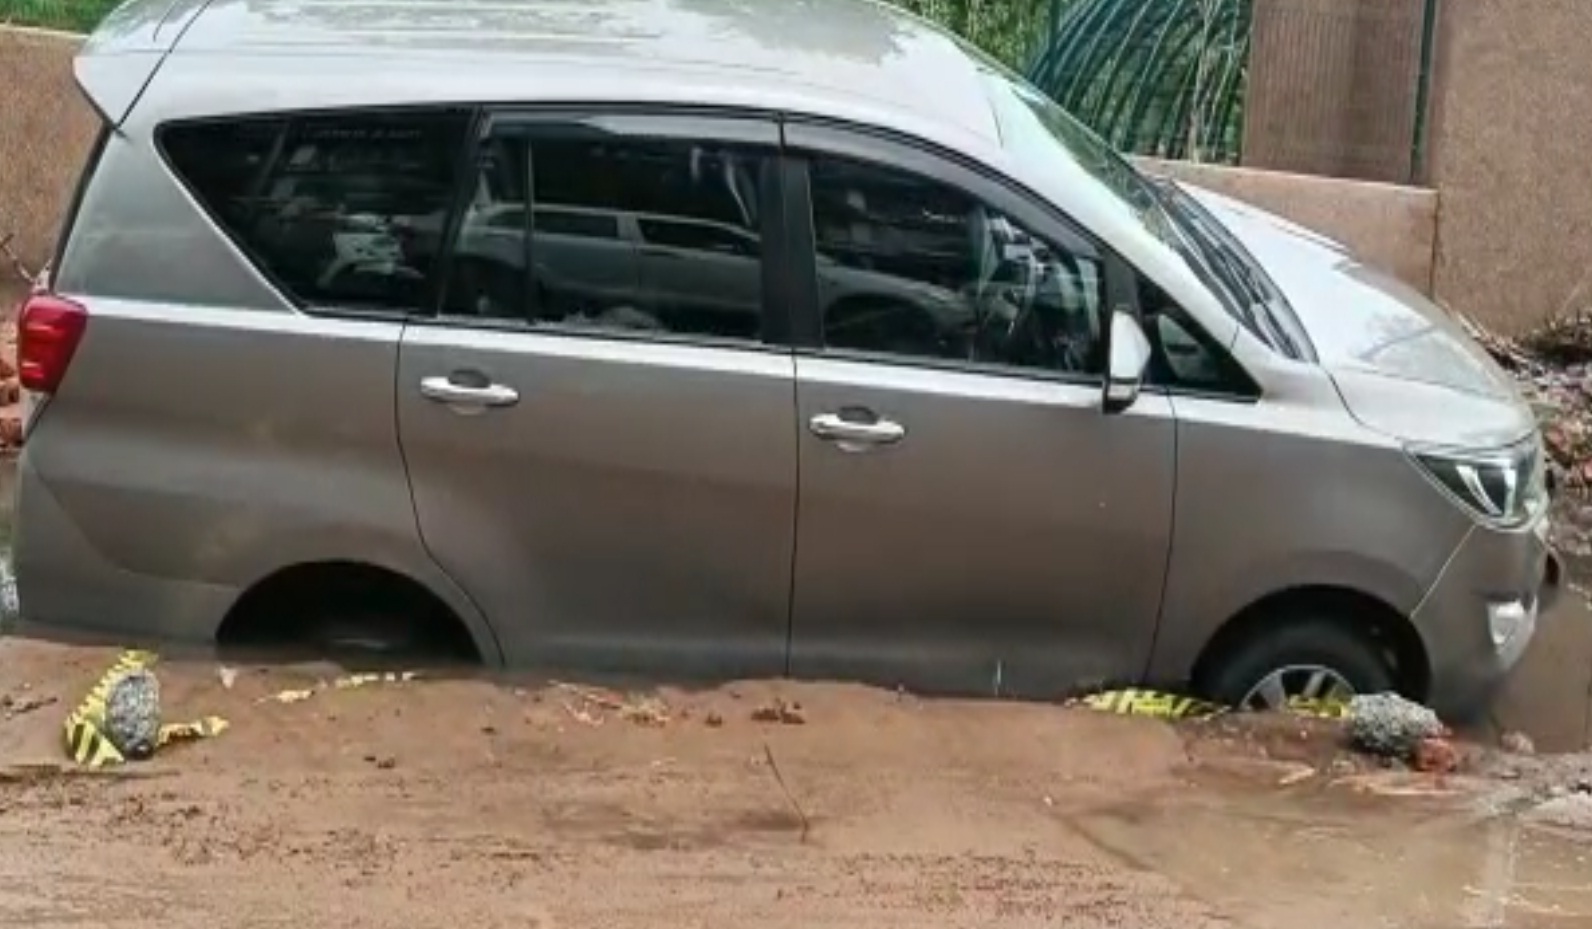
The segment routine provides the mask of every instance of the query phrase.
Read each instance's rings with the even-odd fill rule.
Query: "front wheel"
[[[1396,691],[1397,684],[1391,659],[1373,636],[1319,617],[1267,626],[1218,659],[1196,684],[1202,695],[1222,705],[1249,710],[1282,710],[1293,700],[1346,700],[1355,695]]]

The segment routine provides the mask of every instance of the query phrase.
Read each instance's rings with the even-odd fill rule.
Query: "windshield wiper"
[[[1193,241],[1201,257],[1226,285],[1241,309],[1241,317],[1251,329],[1272,342],[1274,346],[1296,357],[1300,354],[1297,342],[1280,323],[1273,310],[1274,291],[1251,264],[1226,244],[1221,233],[1211,228],[1209,220],[1201,214],[1198,203],[1191,205],[1183,201],[1188,195],[1179,190],[1173,181],[1162,179],[1156,191],[1164,207]]]

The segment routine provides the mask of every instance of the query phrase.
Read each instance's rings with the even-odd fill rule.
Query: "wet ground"
[[[1473,748],[1472,776],[1440,778],[1387,769],[1340,751],[1331,725],[1279,718],[1170,725],[1050,706],[931,700],[847,685],[753,682],[706,690],[614,694],[549,683],[428,672],[409,682],[320,689],[345,670],[325,665],[220,665],[213,656],[169,657],[159,669],[168,718],[221,714],[232,726],[216,739],[169,748],[152,761],[96,776],[61,766],[61,717],[115,656],[113,651],[0,638],[0,925],[170,927],[678,926],[856,927],[1025,926],[1315,929],[1342,926],[1452,929],[1592,926],[1592,757],[1494,756]],[[1592,616],[1578,595],[1565,597],[1498,706],[1494,727],[1528,731],[1544,752],[1585,747],[1592,685]],[[285,690],[311,692],[297,703],[267,699]]]
[[[241,667],[229,688],[214,661],[169,661],[162,666],[163,702],[173,716],[223,714],[233,726],[216,739],[176,747],[117,775],[83,776],[58,766],[59,715],[115,653],[10,640],[0,641],[0,694],[13,709],[0,734],[0,924],[139,927],[616,926],[902,926],[1237,927],[1556,927],[1592,924],[1592,833],[1528,823],[1518,780],[1433,778],[1358,764],[1306,729],[1184,726],[1033,705],[928,700],[847,685],[746,683],[705,691],[591,696],[568,686],[440,677],[316,693],[290,705],[261,698],[332,679],[338,669],[320,666]],[[753,719],[779,701],[791,723]]]

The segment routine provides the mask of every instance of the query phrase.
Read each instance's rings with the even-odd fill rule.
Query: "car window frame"
[[[1103,310],[1108,318],[1112,307],[1130,307],[1132,295],[1121,284],[1123,263],[1117,254],[1063,212],[975,160],[917,139],[874,127],[824,119],[793,117],[784,123],[792,236],[803,244],[793,251],[797,276],[803,283],[800,294],[792,294],[792,311],[795,316],[795,349],[799,354],[877,364],[1060,383],[1097,388],[1104,382],[1104,373],[1089,375],[1050,369],[832,347],[824,344],[817,278],[817,252],[809,162],[813,156],[827,156],[913,175],[950,187],[996,210],[1051,246],[1100,263],[1105,294]],[[1109,318],[1100,319],[1103,357],[1109,357]]]
[[[1143,272],[1057,205],[984,164],[959,153],[910,136],[875,127],[829,119],[793,117],[783,122],[787,178],[787,210],[797,247],[792,252],[798,289],[792,292],[794,347],[799,354],[883,364],[1099,387],[1104,374],[1096,376],[1018,366],[835,348],[823,345],[817,279],[817,252],[808,158],[815,153],[901,171],[947,185],[998,210],[1050,244],[1100,262],[1105,280],[1105,319],[1101,319],[1102,352],[1109,358],[1112,311],[1128,312],[1143,327],[1147,322],[1140,308],[1138,281],[1147,279]],[[1168,295],[1180,319],[1201,344],[1219,355],[1219,364],[1233,375],[1227,390],[1145,381],[1145,392],[1251,403],[1262,398],[1259,382],[1227,347],[1216,342],[1172,296]]]
[[[294,291],[249,242],[237,235],[173,160],[166,144],[168,132],[181,129],[231,125],[253,121],[282,123],[270,155],[254,185],[264,182],[279,159],[296,120],[436,115],[455,112],[465,119],[454,167],[455,174],[473,164],[474,139],[482,117],[482,107],[470,102],[430,102],[403,104],[342,107],[293,107],[280,109],[252,110],[197,116],[180,116],[161,121],[152,131],[152,146],[164,169],[218,235],[236,251],[246,266],[294,311],[313,318],[403,322],[422,318],[439,304],[444,271],[443,263],[451,251],[451,240],[445,240],[435,262],[426,298],[421,306],[409,309],[360,307],[308,300]],[[456,196],[442,220],[445,231],[456,225],[459,200]]]
[[[732,350],[789,352],[790,313],[784,295],[790,263],[786,235],[784,180],[779,115],[763,111],[624,104],[589,105],[517,103],[484,105],[471,140],[439,266],[442,284],[430,313],[410,320],[413,325],[434,325],[552,337],[630,341]],[[760,263],[762,306],[760,337],[755,340],[724,339],[698,334],[525,322],[520,320],[444,314],[446,282],[450,280],[464,206],[474,194],[481,145],[495,136],[533,138],[539,135],[556,135],[583,124],[617,137],[648,141],[685,141],[766,148],[769,170],[758,181],[760,229],[763,245]],[[534,220],[537,204],[530,196],[526,212],[526,288],[535,312]],[[621,220],[619,241],[627,241]]]

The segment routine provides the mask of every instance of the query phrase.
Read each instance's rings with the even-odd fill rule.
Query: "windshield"
[[[1247,272],[1239,275],[1244,260],[1230,253],[1221,241],[1193,224],[1184,210],[1168,209],[1172,198],[1093,132],[1034,87],[990,67],[985,72],[990,98],[1004,146],[1018,157],[1064,169],[1078,169],[1094,182],[1068,184],[1069,196],[1089,198],[1091,207],[1123,216],[1179,258],[1233,318],[1273,349],[1292,355],[1289,339],[1280,335],[1264,301],[1249,284]]]
[[[1004,147],[1021,157],[1048,160],[1063,158],[1098,182],[1089,188],[1101,205],[1121,212],[1156,239],[1171,246],[1177,244],[1178,235],[1151,183],[1129,162],[1059,105],[1029,85],[996,72],[986,72],[991,100]]]

